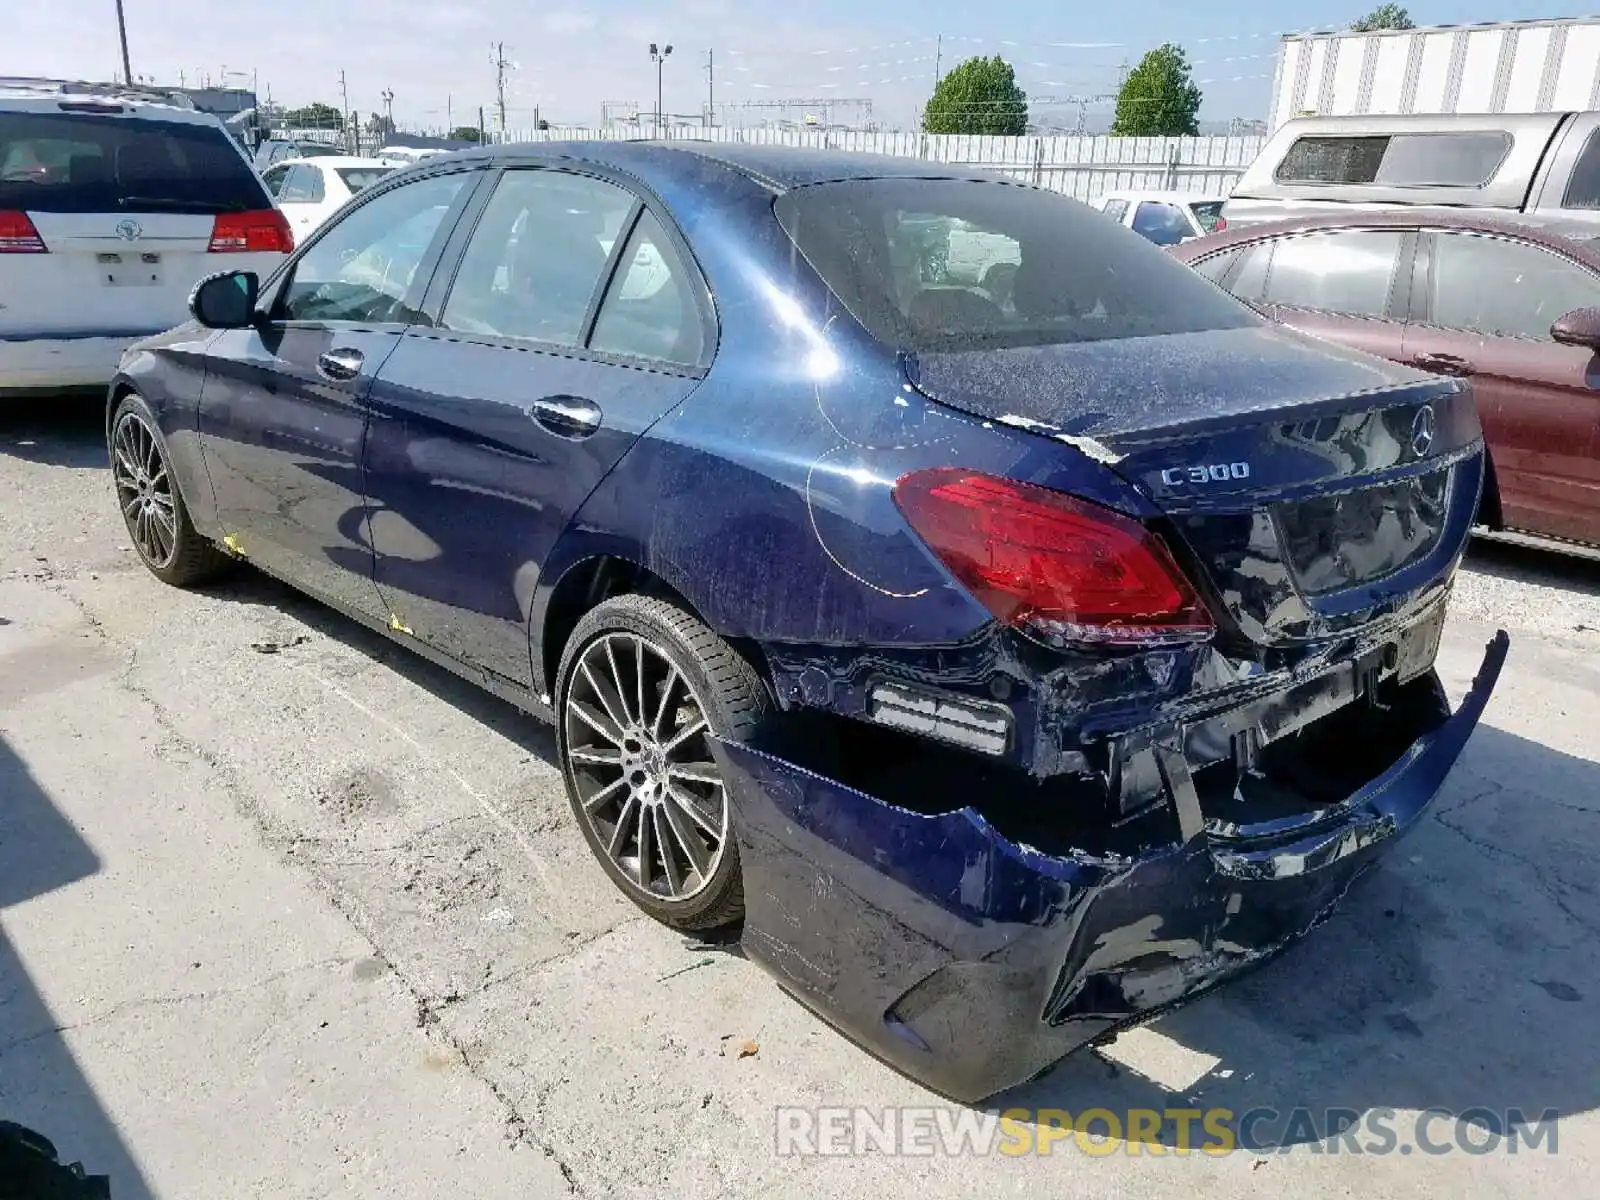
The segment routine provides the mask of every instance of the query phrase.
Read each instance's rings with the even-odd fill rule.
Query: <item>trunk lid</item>
[[[1261,325],[1209,332],[1004,349],[921,354],[907,358],[907,378],[931,399],[1071,445],[1123,477],[1162,515],[1156,523],[1200,583],[1232,648],[1253,657],[1321,641],[1380,620],[1406,621],[1439,597],[1466,542],[1482,481],[1481,433],[1471,395],[1460,381],[1435,378],[1278,327]]]

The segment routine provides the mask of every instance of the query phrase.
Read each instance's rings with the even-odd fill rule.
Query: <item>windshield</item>
[[[362,167],[358,168],[337,168],[336,173],[353,194],[358,193],[370,186],[392,170],[388,167]]]
[[[1224,205],[1224,201],[1191,202],[1190,208],[1203,231],[1208,234],[1216,231],[1219,222],[1221,218]]]
[[[877,339],[905,351],[944,351],[1084,342],[1236,328],[1260,324],[1261,318],[1138,235],[1107,225],[1101,213],[1058,194],[998,182],[928,179],[880,179],[831,183],[795,189],[778,198],[774,209],[785,230],[849,312]]]
[[[270,203],[251,168],[222,128],[199,124],[60,113],[0,112],[0,209],[55,213],[142,212],[211,212],[270,208]]]

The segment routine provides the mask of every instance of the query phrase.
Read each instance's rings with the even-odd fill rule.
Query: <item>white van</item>
[[[188,320],[188,295],[202,277],[225,269],[271,274],[292,248],[292,233],[241,148],[217,118],[184,106],[167,94],[56,81],[0,79],[0,394],[108,385],[128,344]]]

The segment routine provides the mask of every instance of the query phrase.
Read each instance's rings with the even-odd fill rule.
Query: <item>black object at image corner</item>
[[[110,1200],[109,1176],[86,1175],[80,1163],[60,1163],[55,1146],[45,1137],[29,1129],[11,1122],[0,1120],[0,1200]]]

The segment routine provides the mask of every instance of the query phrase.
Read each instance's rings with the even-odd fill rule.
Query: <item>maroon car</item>
[[[1491,471],[1480,511],[1482,522],[1494,529],[1600,545],[1600,240],[1565,236],[1535,225],[1429,210],[1337,214],[1245,227],[1172,247],[1172,254],[1273,318],[1305,332],[1433,372],[1471,377],[1491,455]]]

